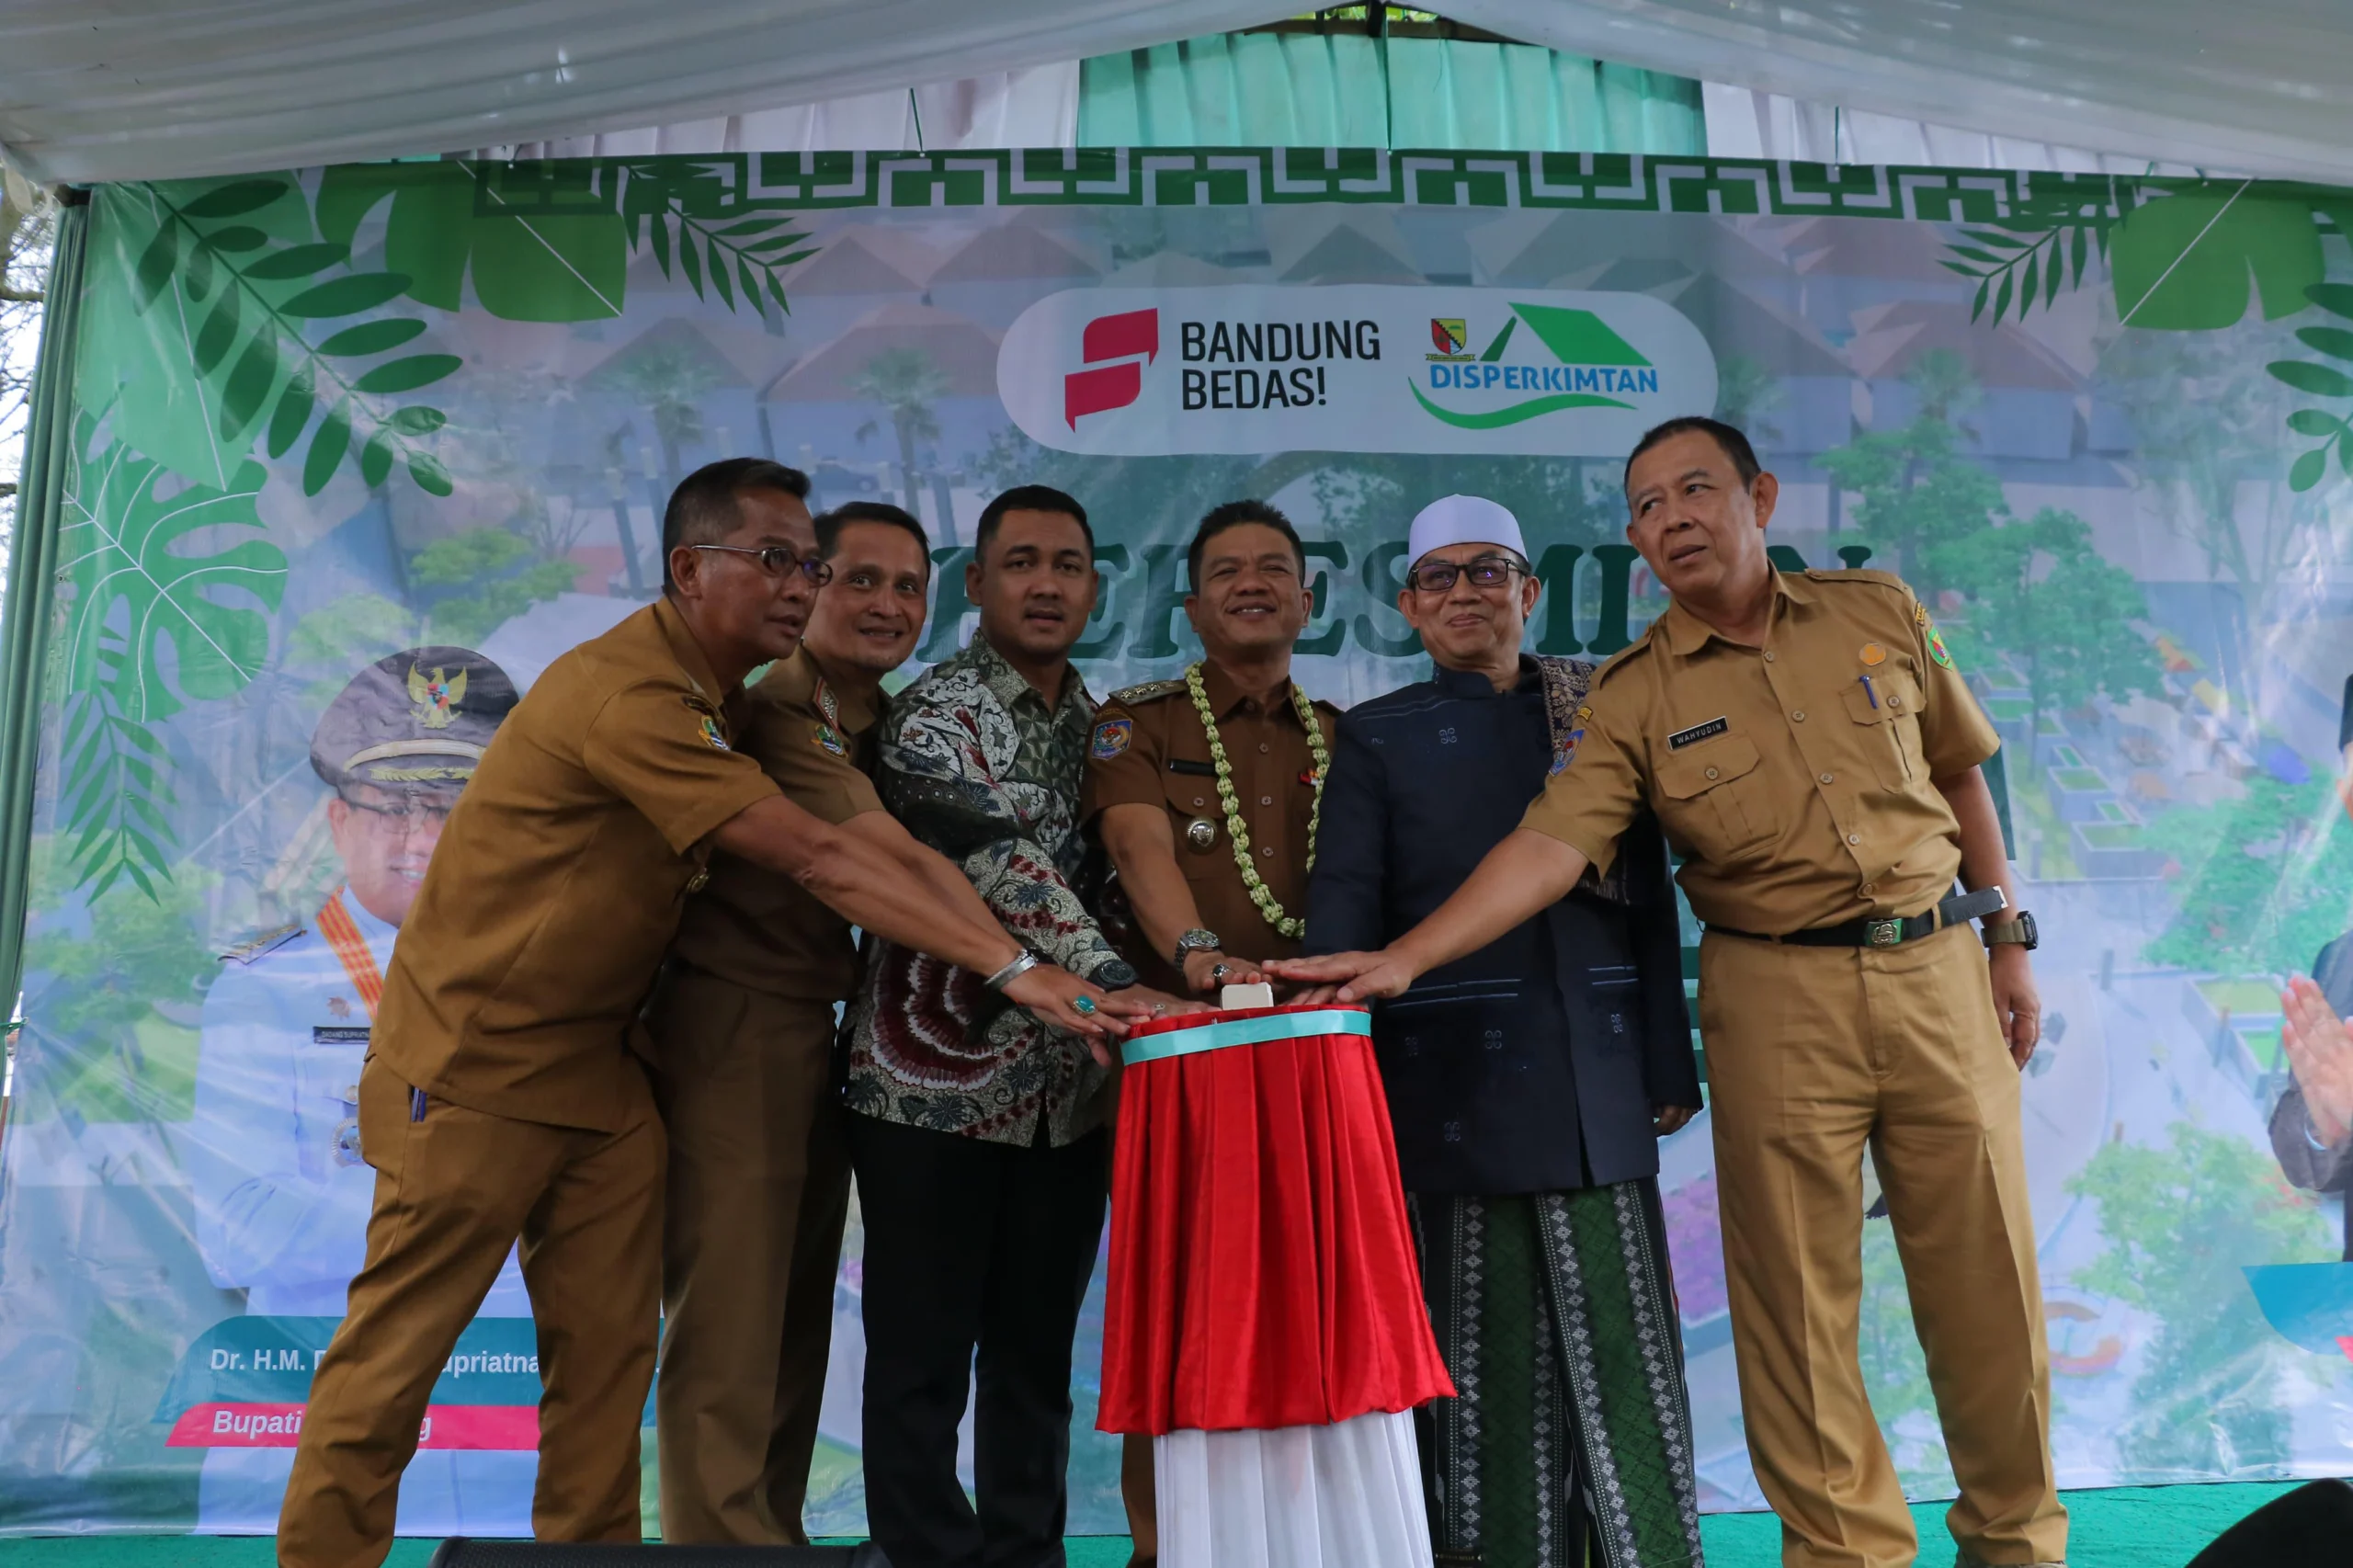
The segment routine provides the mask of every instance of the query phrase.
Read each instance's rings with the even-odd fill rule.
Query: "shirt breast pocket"
[[[1845,698],[1858,747],[1881,786],[1896,791],[1906,789],[1926,771],[1919,730],[1919,689],[1906,672],[1891,668],[1887,673],[1872,676],[1869,686],[1859,679],[1847,688]]]
[[[1743,736],[1729,733],[1687,755],[1669,757],[1659,768],[1660,820],[1670,835],[1688,844],[1701,859],[1717,864],[1733,863],[1759,852],[1775,838],[1779,825],[1757,772],[1760,757],[1754,744]]]
[[[1198,881],[1214,874],[1221,861],[1231,866],[1231,851],[1227,837],[1222,807],[1213,770],[1207,774],[1163,769],[1164,792],[1176,842],[1178,860],[1189,881]]]

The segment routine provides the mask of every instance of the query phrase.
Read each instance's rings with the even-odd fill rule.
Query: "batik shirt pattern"
[[[969,648],[928,672],[893,701],[876,759],[883,801],[916,838],[955,861],[1006,929],[1039,956],[1108,989],[1134,983],[1134,973],[1103,937],[1073,889],[1086,849],[1076,825],[1084,760],[1095,704],[1074,672],[1058,704],[1048,703],[977,633]],[[892,943],[870,938],[866,973],[852,1017],[846,1103],[854,1111],[893,1121],[1022,1146],[1036,1142],[1041,1116],[1051,1142],[1062,1146],[1097,1129],[1108,1114],[1107,1076],[1084,1044],[986,991],[981,976]]]

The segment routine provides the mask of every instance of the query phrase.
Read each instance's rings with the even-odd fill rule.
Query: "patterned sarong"
[[[1598,1568],[1697,1568],[1702,1563],[1688,1406],[1655,1181],[1648,1179],[1508,1198],[1418,1194],[1409,1197],[1431,1317],[1459,1398],[1436,1401],[1431,1413],[1434,1528],[1440,1563],[1504,1568],[1585,1568],[1588,1538],[1599,1546]]]

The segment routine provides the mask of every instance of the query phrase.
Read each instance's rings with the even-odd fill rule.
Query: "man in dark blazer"
[[[1585,1562],[1588,1525],[1620,1540],[1595,1561],[1678,1564],[1698,1549],[1688,1423],[1657,1190],[1657,1139],[1684,1126],[1700,1103],[1664,838],[1648,819],[1627,838],[1609,879],[1579,889],[1489,947],[1432,972],[1375,1011],[1374,1033],[1439,1345],[1461,1397],[1437,1402],[1422,1443],[1439,1562],[1530,1568]],[[1575,740],[1590,664],[1522,654],[1526,622],[1540,595],[1515,517],[1495,502],[1458,494],[1435,503],[1414,520],[1401,608],[1433,657],[1432,677],[1361,704],[1340,718],[1307,901],[1309,955],[1381,947],[1434,911],[1519,819]],[[1636,1344],[1644,1376],[1612,1380],[1613,1349]],[[1623,1498],[1654,1499],[1661,1512],[1628,1524]]]

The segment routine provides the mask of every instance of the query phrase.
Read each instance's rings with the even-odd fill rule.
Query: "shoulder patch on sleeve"
[[[1088,753],[1096,760],[1110,760],[1125,753],[1131,744],[1134,724],[1133,719],[1120,717],[1100,722],[1093,728]]]
[[[1111,694],[1111,701],[1126,707],[1162,699],[1186,690],[1186,683],[1181,679],[1169,679],[1145,683],[1115,691]]]
[[[222,961],[233,961],[248,966],[256,960],[304,933],[306,927],[301,922],[292,922],[263,932],[221,950],[217,957]]]

